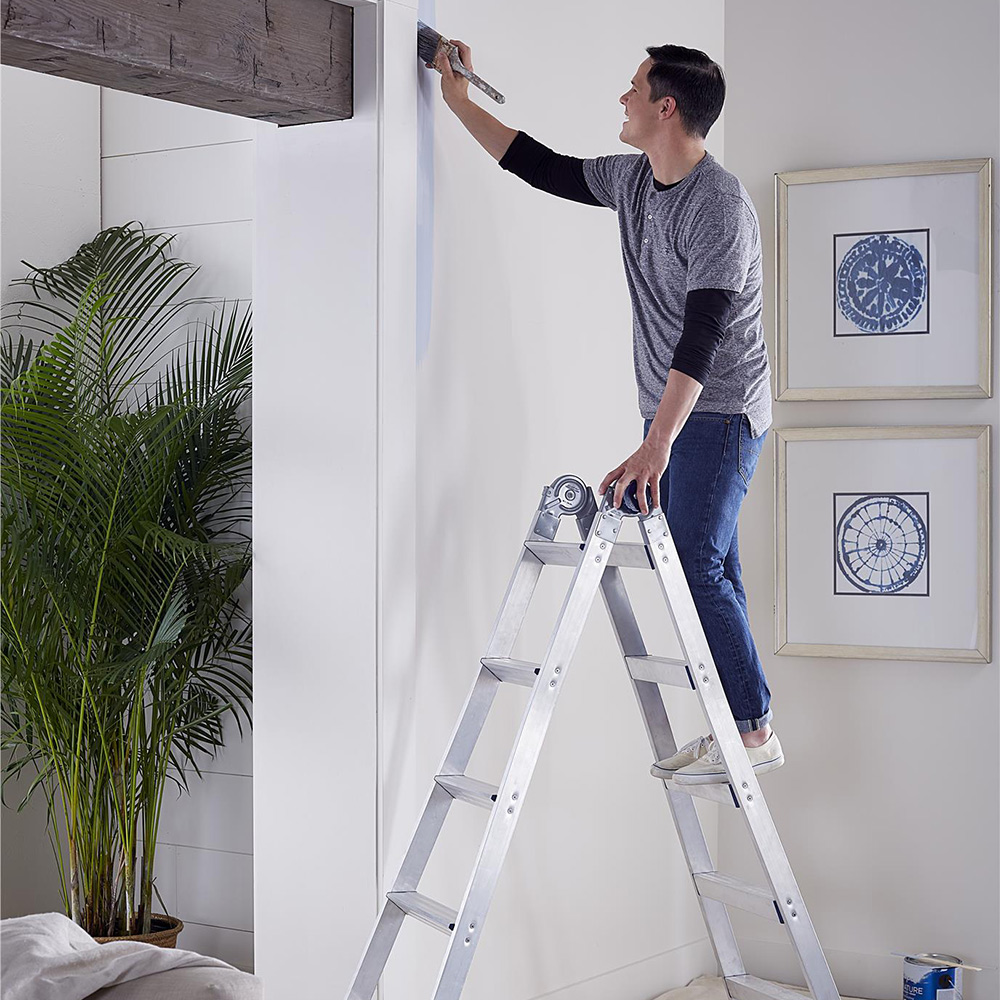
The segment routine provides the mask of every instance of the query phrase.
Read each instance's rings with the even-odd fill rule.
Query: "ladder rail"
[[[605,571],[601,584],[601,592],[624,663],[627,657],[648,655],[620,570],[614,565]],[[630,671],[626,668],[655,759],[660,760],[675,754],[677,747],[660,690],[655,683],[634,680]],[[738,976],[746,973],[726,904],[695,893],[723,976]],[[712,865],[711,854],[692,798],[673,792],[664,781],[664,788],[674,823],[690,871]],[[578,525],[581,535],[587,529],[582,520]]]
[[[814,1000],[840,1000],[840,996],[765,800],[743,744],[719,677],[705,633],[663,512],[658,510],[639,519],[641,533],[649,549],[660,586],[685,658],[692,668],[700,700],[727,767],[757,854],[768,880]],[[702,872],[692,869],[692,875],[708,873],[709,868]]]
[[[537,762],[539,754],[571,661],[614,545],[614,535],[600,536],[601,516],[595,518],[552,633],[541,667],[502,779],[497,796],[466,892],[458,911],[455,931],[443,961],[433,995],[435,1000],[451,1000],[458,996],[466,979],[495,889]]]
[[[526,548],[521,548],[487,644],[487,656],[508,657],[517,638],[544,564]],[[501,681],[481,663],[455,727],[437,774],[459,774],[464,772],[486,720]],[[433,780],[431,788],[391,891],[396,892],[416,889],[440,834],[453,799],[446,790]],[[370,936],[348,993],[348,1000],[371,1000],[402,925],[404,912],[387,898],[381,901],[380,915]],[[527,537],[533,537],[537,516],[533,515]]]

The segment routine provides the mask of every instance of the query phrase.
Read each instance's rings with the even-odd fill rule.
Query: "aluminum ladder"
[[[459,1000],[555,705],[597,590],[601,590],[657,761],[669,757],[677,750],[658,685],[669,684],[697,692],[731,780],[714,784],[663,784],[708,931],[730,997],[739,1000],[802,1000],[801,994],[746,973],[726,907],[736,906],[785,925],[813,1000],[841,1000],[733,718],[662,510],[656,508],[642,516],[636,504],[634,482],[620,509],[614,508],[610,489],[598,509],[592,491],[577,477],[563,475],[543,490],[473,684],[392,889],[387,896],[349,992],[347,1000],[371,1000],[406,915],[439,929],[449,941],[433,994],[434,1000]],[[490,816],[464,897],[457,910],[418,892],[418,886],[451,805],[456,799],[489,810]],[[716,870],[691,796],[707,798],[742,812],[769,884],[765,889]],[[516,740],[499,785],[490,784],[465,773],[500,684],[520,684],[532,689]],[[542,569],[546,564],[576,568],[542,662],[534,663],[510,657]],[[655,571],[680,643],[683,659],[648,655],[621,576],[622,567]],[[583,543],[555,541],[561,516],[575,516]],[[624,518],[638,516],[642,543],[617,542]]]

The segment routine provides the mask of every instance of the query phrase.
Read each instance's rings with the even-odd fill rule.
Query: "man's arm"
[[[695,289],[687,293],[682,335],[674,351],[665,389],[648,435],[653,445],[668,452],[690,414],[706,382],[717,352],[725,333],[736,292],[726,289]]]
[[[470,99],[468,95],[468,80],[453,71],[446,53],[442,50],[438,54],[433,66],[441,73],[442,94],[445,102],[485,150],[498,161],[503,157],[517,133],[506,126]],[[462,64],[470,70],[474,70],[470,47],[460,40],[451,39],[452,44],[457,45]]]
[[[578,202],[598,206],[603,205],[591,191],[585,179],[582,159],[556,153],[527,134],[509,128],[468,97],[468,80],[453,72],[449,60],[440,52],[434,66],[442,73],[442,92],[445,102],[472,135],[501,166],[538,189]],[[463,65],[472,69],[470,48],[462,41],[455,40]]]

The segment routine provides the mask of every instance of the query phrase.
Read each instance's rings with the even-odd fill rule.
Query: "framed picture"
[[[805,170],[776,174],[777,324],[776,399],[787,400],[982,397],[991,396],[991,162],[990,158],[834,169]]]
[[[964,426],[775,428],[776,520],[776,653],[784,655],[989,662],[991,630],[990,534],[990,425]]]

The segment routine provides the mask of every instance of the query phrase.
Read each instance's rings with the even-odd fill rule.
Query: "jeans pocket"
[[[738,447],[738,469],[746,487],[749,488],[749,483],[754,473],[763,444],[763,434],[759,440],[752,437],[749,417],[745,414],[741,414],[739,418]]]

